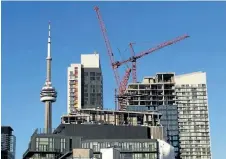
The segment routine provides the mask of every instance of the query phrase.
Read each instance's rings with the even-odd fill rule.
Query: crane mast
[[[120,84],[121,88],[120,86],[119,94],[121,95],[125,93],[126,87],[128,83],[129,78],[131,71],[131,70],[129,67],[126,71],[122,81]]]
[[[136,60],[132,60],[132,75],[133,83],[136,83],[137,82],[136,71]],[[135,52],[132,45],[133,45],[133,43],[129,43],[131,55],[134,56],[135,56]]]

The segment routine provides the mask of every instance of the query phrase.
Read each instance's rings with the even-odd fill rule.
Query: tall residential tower
[[[67,91],[68,91],[67,107],[68,113],[70,113],[76,109],[83,109],[87,108],[102,109],[103,107],[103,80],[101,68],[99,55],[95,51],[94,54],[82,54],[81,57],[81,64],[71,64],[71,65],[68,69],[68,87]]]
[[[46,81],[41,91],[40,96],[40,100],[45,103],[45,129],[46,133],[51,133],[52,131],[52,103],[56,101],[57,93],[55,89],[52,85],[51,78],[51,60],[52,62],[51,53],[51,44],[50,27],[50,23],[49,21],[48,41],[47,56],[46,61],[47,59],[47,74]]]
[[[182,159],[188,158],[193,159],[211,159],[210,140],[210,128],[209,121],[208,104],[207,95],[206,72],[195,72],[192,73],[175,76],[176,88],[175,86],[176,96],[176,103],[178,106],[179,117],[178,121],[179,125],[180,149],[180,155]]]

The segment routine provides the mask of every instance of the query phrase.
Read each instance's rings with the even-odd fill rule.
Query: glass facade
[[[164,135],[165,141],[166,141],[173,146],[174,146],[175,152],[177,157],[179,153],[179,134],[178,117],[178,113],[177,106],[175,105],[159,105],[158,108],[158,112],[162,114],[162,117],[160,118],[160,122],[164,129]]]
[[[56,149],[54,147],[54,138],[36,138],[36,150],[39,151],[55,151]],[[59,152],[59,149],[58,150]]]
[[[83,86],[83,92],[82,92],[84,99],[83,97],[82,103],[82,107],[85,108],[97,108],[102,109],[103,107],[103,84],[102,75],[99,69],[91,68],[84,68],[83,77],[84,81]]]
[[[1,134],[1,149],[2,151],[6,151],[7,153],[7,158],[10,159],[15,159],[16,147],[16,137],[14,135],[6,134]]]
[[[157,151],[158,153],[157,146],[157,142],[128,142],[130,141],[126,142],[108,141],[97,142],[87,141],[83,141],[82,144],[82,148],[88,148],[93,149],[94,153],[100,152],[101,147],[102,148],[116,147],[119,151],[120,150],[121,159],[127,159],[125,158],[136,159],[157,159]],[[96,157],[100,158],[99,154],[98,156],[97,154]]]
[[[154,109],[152,106],[148,106],[144,105],[146,106],[142,106],[136,105],[138,106],[134,105],[127,105],[126,108],[127,111],[136,111],[140,112],[147,111],[154,111]]]
[[[34,141],[35,141],[35,153],[30,157],[28,158],[33,159],[49,159],[56,158],[71,151],[73,145],[78,141],[76,149],[77,148],[91,149],[93,150],[94,158],[99,159],[100,157],[100,149],[104,148],[108,148],[112,147],[116,148],[120,151],[121,159],[125,159],[129,157],[133,159],[157,159],[159,150],[158,149],[158,145],[157,140],[150,141],[140,140],[133,141],[133,140],[129,141],[109,140],[84,140],[81,138],[74,138],[66,137],[68,138],[60,137],[55,138],[53,137],[36,137]],[[32,143],[30,143],[30,149],[27,150],[29,151],[34,151],[31,147]],[[68,159],[70,158],[72,157],[68,157]]]

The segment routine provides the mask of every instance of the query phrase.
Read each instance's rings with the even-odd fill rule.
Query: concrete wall
[[[191,73],[179,75],[175,76],[175,81],[176,85],[187,84],[206,84],[206,73],[204,72],[193,72],[195,73]]]
[[[90,149],[73,149],[72,154],[73,152],[73,157],[82,158],[92,158],[93,156],[93,151]]]
[[[100,61],[99,54],[93,53],[95,54],[82,54],[81,57],[81,63],[85,69],[87,67],[90,68],[99,68],[100,66]]]

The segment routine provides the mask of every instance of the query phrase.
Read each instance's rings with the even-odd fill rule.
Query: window
[[[65,139],[61,139],[60,142],[60,146],[61,144],[60,149],[61,147],[61,152],[64,152],[65,148]]]
[[[48,151],[49,147],[49,139],[47,138],[36,138],[36,149],[38,149],[38,151]]]
[[[84,72],[84,76],[88,76],[88,72]]]
[[[95,105],[95,100],[96,102],[95,98],[91,98],[90,103],[91,105]]]
[[[88,89],[88,85],[87,84],[83,86],[85,87],[83,88]]]
[[[88,98],[84,98],[84,105],[87,105],[88,103]]]
[[[90,72],[90,76],[95,76],[95,72]]]
[[[96,72],[96,76],[101,76],[101,73]]]
[[[70,71],[70,76],[73,76],[73,71]]]
[[[89,76],[84,76],[84,81],[87,82],[89,78],[87,77]]]

